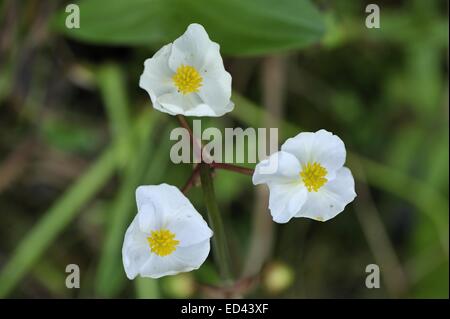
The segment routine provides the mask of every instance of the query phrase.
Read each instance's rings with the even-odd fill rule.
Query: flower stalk
[[[192,172],[192,173],[190,177],[182,189],[183,194],[187,194],[188,191],[193,187],[196,182],[198,176],[200,172],[200,165],[196,165]]]
[[[205,204],[208,212],[209,224],[213,230],[214,236],[212,237],[214,250],[215,252],[214,257],[219,269],[220,274],[226,284],[232,284],[232,275],[230,263],[230,256],[227,243],[222,219],[215,196],[212,173],[213,169],[223,169],[247,175],[252,175],[255,170],[231,164],[214,162],[210,163],[205,163],[204,158],[203,149],[201,141],[197,140],[193,134],[192,130],[184,116],[178,114],[177,118],[182,127],[188,130],[194,149],[194,154],[202,161],[194,169],[189,179],[181,191],[185,194],[191,189],[199,174],[201,182]]]
[[[210,164],[210,167],[217,169],[222,169],[226,170],[231,171],[242,174],[252,176],[254,172],[254,169],[244,167],[235,165],[233,164],[223,163],[213,162]]]
[[[177,118],[181,126],[188,131],[194,150],[194,156],[201,161],[203,160],[202,151],[202,146],[201,141],[198,141],[193,134],[192,130],[187,121],[185,117],[181,115],[177,115]]]
[[[200,176],[204,199],[208,213],[209,224],[215,235],[212,237],[214,250],[214,256],[219,269],[220,273],[226,284],[231,283],[232,277],[230,262],[230,258],[223,223],[215,196],[211,167],[205,163],[200,164]]]

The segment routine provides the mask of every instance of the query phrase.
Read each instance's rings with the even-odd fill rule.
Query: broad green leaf
[[[154,0],[119,0],[97,1],[85,0],[79,2],[80,14],[80,28],[68,29],[65,25],[65,21],[69,14],[63,11],[55,18],[55,25],[56,29],[76,39],[97,44],[136,45],[151,46],[155,48],[172,41],[184,32],[187,26],[191,23],[196,22],[204,25],[212,39],[220,44],[223,53],[233,55],[260,55],[269,53],[302,48],[319,40],[324,32],[324,24],[322,16],[309,0]]]

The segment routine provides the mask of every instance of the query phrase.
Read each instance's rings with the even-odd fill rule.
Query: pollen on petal
[[[200,91],[199,89],[202,85],[203,79],[198,71],[194,67],[187,65],[180,65],[172,79],[179,92],[183,94],[187,94]]]
[[[328,181],[325,177],[327,174],[327,170],[317,162],[309,163],[305,165],[300,173],[300,176],[309,192],[316,192]]]
[[[147,238],[151,251],[160,256],[166,256],[172,254],[176,249],[180,242],[177,240],[175,240],[175,234],[166,229],[159,229],[161,230],[152,231],[149,237]]]

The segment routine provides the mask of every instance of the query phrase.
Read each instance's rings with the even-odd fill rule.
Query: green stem
[[[214,232],[213,240],[214,254],[217,265],[218,264],[221,275],[225,281],[225,283],[230,283],[232,278],[231,277],[230,257],[227,244],[222,220],[215,196],[213,182],[211,173],[211,169],[207,163],[200,163],[200,175],[204,198],[208,213],[209,224]]]

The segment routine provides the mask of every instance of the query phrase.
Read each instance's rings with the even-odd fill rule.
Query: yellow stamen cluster
[[[179,92],[186,94],[194,92],[198,92],[200,87],[202,86],[202,82],[203,80],[201,76],[197,70],[193,67],[188,65],[180,65],[172,79]]]
[[[327,170],[317,162],[312,163],[308,163],[304,166],[300,176],[309,192],[316,192],[328,181],[325,177],[327,174]]]
[[[180,241],[174,239],[176,235],[166,229],[161,229],[156,231],[151,231],[151,236],[147,238],[151,251],[160,256],[165,256],[169,255],[175,251]]]

